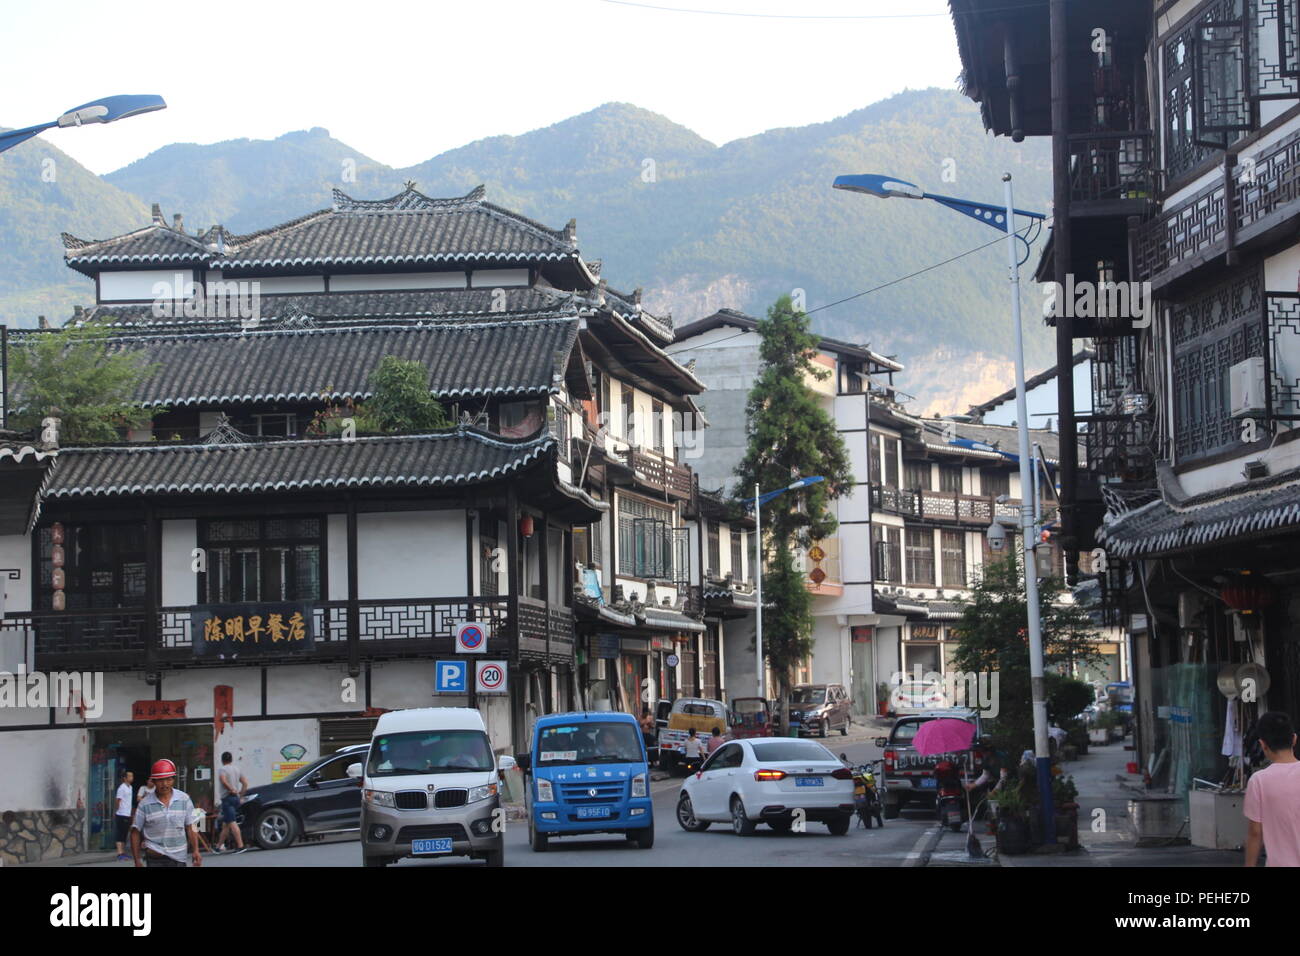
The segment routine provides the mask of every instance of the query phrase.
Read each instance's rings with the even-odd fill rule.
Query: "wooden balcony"
[[[325,601],[311,603],[313,645],[303,653],[250,655],[237,661],[240,665],[294,662],[339,662],[411,658],[425,660],[454,654],[454,635],[457,624],[469,620],[485,623],[489,634],[486,654],[512,660],[572,661],[575,636],[571,609],[531,599],[502,596],[466,597],[359,600],[353,609],[348,601]],[[149,613],[140,608],[10,613],[4,618],[4,628],[34,630],[36,670],[120,670],[208,665],[229,665],[237,662],[196,656],[192,637],[198,607],[161,607],[151,625]],[[356,631],[349,627],[350,612],[355,614]]]
[[[999,504],[994,496],[981,496],[917,489],[901,489],[876,485],[871,485],[871,505],[873,509],[886,513],[940,523],[986,527],[992,523],[994,514],[1001,517],[1019,517],[1020,499],[1010,499]]]
[[[1095,216],[1104,215],[1125,216],[1145,214],[1156,194],[1156,175],[1152,158],[1152,134],[1148,131],[1101,132],[1070,135],[1068,139],[1070,154],[1071,216]]]
[[[1151,282],[1156,289],[1163,288],[1232,249],[1246,250],[1292,236],[1300,211],[1300,134],[1295,134],[1259,153],[1239,161],[1226,178],[1222,174],[1193,196],[1137,228],[1132,237],[1134,280]]]
[[[636,448],[627,448],[616,451],[617,457],[634,472],[638,482],[657,492],[666,492],[669,497],[681,500],[689,500],[692,496],[692,473],[690,469],[676,464],[659,455]]]

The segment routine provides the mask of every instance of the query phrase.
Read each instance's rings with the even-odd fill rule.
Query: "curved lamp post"
[[[166,104],[161,96],[151,94],[112,96],[89,102],[66,112],[53,121],[25,128],[0,133],[0,152],[5,151],[48,129],[59,127],[77,127],[88,124],[113,122],[117,120],[166,108]]]
[[[1024,554],[1036,766],[1045,843],[1055,843],[1055,821],[1052,798],[1040,610],[1035,553],[1035,501],[1026,500],[1035,484],[1031,468],[1020,302],[1019,257],[1015,239],[1028,242],[1017,235],[1014,223],[1017,215],[1042,223],[1046,218],[1045,214],[1016,209],[1013,200],[1012,176],[1008,173],[1003,176],[1006,200],[1001,205],[927,193],[918,185],[893,177],[876,174],[846,175],[835,178],[834,188],[867,194],[879,198],[929,199],[1006,234],[1015,344],[1016,397],[1021,495],[1020,521]],[[996,551],[1005,541],[1005,533],[995,518],[988,532],[990,543]]]

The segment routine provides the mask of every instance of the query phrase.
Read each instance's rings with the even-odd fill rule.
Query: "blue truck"
[[[531,849],[544,853],[552,837],[618,832],[644,850],[654,846],[654,821],[649,789],[649,768],[642,732],[632,715],[610,712],[584,712],[543,716],[535,724],[529,753],[518,755],[517,762],[527,776],[527,809]]]

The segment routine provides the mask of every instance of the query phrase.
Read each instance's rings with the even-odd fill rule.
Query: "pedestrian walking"
[[[706,751],[707,755],[711,755],[729,739],[729,735],[724,735],[722,729],[718,726],[714,726],[711,731],[711,735],[707,743]]]
[[[237,821],[238,811],[248,787],[247,779],[242,772],[233,762],[233,755],[227,751],[222,754],[222,766],[219,772],[220,783],[225,792],[221,800],[221,817],[222,827],[214,845],[215,852],[222,852],[228,834],[233,833],[236,853],[242,852],[246,849],[243,843],[242,835]]]
[[[127,841],[133,813],[133,773],[129,769],[121,772],[115,798],[115,837],[118,862],[125,862],[128,858],[125,852],[125,846]]]
[[[1253,773],[1247,785],[1243,809],[1248,822],[1245,861],[1247,867],[1257,867],[1261,848],[1265,851],[1267,867],[1300,867],[1300,761],[1295,757],[1296,732],[1288,714],[1275,711],[1261,715],[1256,726],[1261,747],[1269,764]]]
[[[155,787],[153,779],[149,778],[138,790],[136,797],[136,801],[137,805],[141,802],[148,796],[152,795],[155,791]]]
[[[194,805],[188,795],[175,788],[176,767],[170,759],[159,759],[151,767],[151,779],[155,786],[154,792],[143,799],[137,807],[131,831],[132,853],[136,867],[186,867],[187,850],[195,867],[202,865],[197,839],[197,832],[192,822]]]

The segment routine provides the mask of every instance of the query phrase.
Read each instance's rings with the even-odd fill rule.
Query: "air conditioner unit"
[[[1263,357],[1252,357],[1235,364],[1229,369],[1231,418],[1263,417],[1267,411],[1267,384],[1265,370],[1265,361]]]

